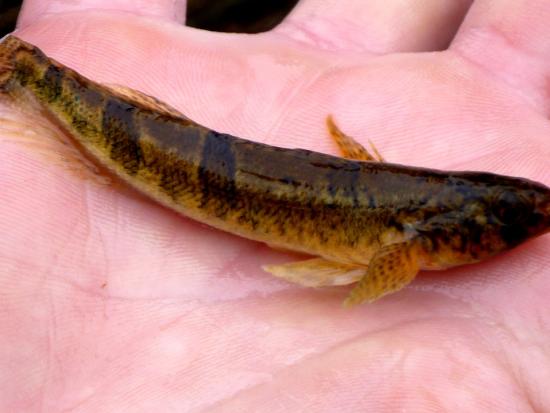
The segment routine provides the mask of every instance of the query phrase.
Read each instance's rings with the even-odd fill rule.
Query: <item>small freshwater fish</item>
[[[264,266],[266,271],[293,282],[314,287],[357,283],[345,301],[345,306],[369,302],[408,285],[420,270],[441,269],[480,261],[516,246],[528,239],[550,231],[550,188],[530,180],[480,172],[451,172],[386,163],[373,147],[374,155],[350,137],[340,131],[330,117],[326,120],[329,131],[341,150],[343,158],[301,149],[286,149],[258,143],[215,131],[193,121],[169,106],[137,91],[98,84],[48,57],[35,47],[10,34],[0,44],[0,92],[21,104],[38,104],[57,125],[64,129],[79,148],[101,165],[135,188],[162,204],[191,218],[222,230],[278,248],[310,254],[314,258],[286,264]]]

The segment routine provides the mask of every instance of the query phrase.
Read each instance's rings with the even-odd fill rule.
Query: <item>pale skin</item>
[[[40,123],[5,105],[0,110],[0,292],[0,411],[53,412],[161,411],[194,412],[261,411],[265,412],[400,411],[522,412],[550,410],[550,310],[550,238],[549,234],[485,263],[442,272],[422,273],[408,288],[371,304],[348,310],[340,306],[349,288],[307,289],[273,278],[260,269],[263,264],[287,262],[297,257],[211,229],[181,217],[116,184],[105,183],[86,168],[77,168],[66,147]],[[412,1],[394,0],[304,1],[275,31],[253,36],[208,33],[182,27],[184,1],[147,1],[147,11],[135,1],[26,1],[17,34],[65,64],[98,81],[126,85],[158,97],[194,119],[218,130],[276,145],[338,153],[327,134],[324,119],[331,112],[342,129],[367,146],[370,138],[387,161],[444,169],[481,170],[525,177],[550,185],[550,80],[550,2],[543,0]]]

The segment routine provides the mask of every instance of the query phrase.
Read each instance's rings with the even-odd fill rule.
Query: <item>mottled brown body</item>
[[[452,173],[385,163],[345,159],[304,150],[279,148],[249,141],[214,131],[198,124],[150,97],[101,85],[48,58],[36,48],[10,35],[0,46],[0,91],[20,100],[34,100],[92,156],[123,179],[165,205],[197,220],[246,237],[273,245],[322,257],[341,272],[356,268],[368,268],[377,255],[394,257],[387,261],[416,269],[421,268],[441,268],[476,261],[513,246],[532,236],[548,231],[550,224],[550,191],[542,185],[530,181],[484,173]],[[383,282],[377,288],[386,289],[382,293],[400,288],[401,284]],[[509,223],[518,215],[526,215],[525,220]],[[354,301],[377,298],[370,295]],[[354,275],[350,280],[357,281],[361,276]],[[392,268],[385,266],[379,275]]]

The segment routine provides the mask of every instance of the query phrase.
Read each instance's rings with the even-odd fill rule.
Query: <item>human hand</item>
[[[340,306],[349,289],[304,289],[270,277],[259,268],[263,264],[288,261],[294,258],[255,243],[202,226],[154,204],[138,194],[92,180],[63,161],[69,152],[39,119],[31,119],[6,105],[0,111],[0,328],[3,343],[0,361],[0,411],[269,411],[505,411],[550,410],[550,398],[544,391],[550,375],[548,296],[550,292],[550,239],[548,235],[485,263],[437,273],[423,273],[404,291],[349,311]],[[148,1],[146,17],[136,1],[83,0],[79,2],[27,0],[17,35],[95,81],[126,85],[162,99],[195,120],[217,130],[275,145],[337,153],[324,127],[324,117],[331,112],[345,132],[360,140],[372,139],[388,161],[434,168],[484,170],[529,178],[549,184],[548,80],[550,72],[549,3],[542,0],[476,0],[462,23],[469,1],[377,1],[338,1],[304,0],[282,25],[268,33],[252,36],[203,32],[180,26],[176,10],[184,10],[183,2]]]

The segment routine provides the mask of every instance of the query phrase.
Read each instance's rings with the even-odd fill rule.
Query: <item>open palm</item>
[[[49,126],[5,104],[0,113],[0,411],[144,411],[226,412],[435,411],[550,411],[550,310],[550,236],[544,236],[489,262],[438,273],[422,273],[412,285],[373,304],[345,311],[340,304],[349,289],[305,289],[271,277],[260,269],[261,264],[290,261],[295,257],[190,221],[115,183],[108,185],[73,158]],[[135,1],[82,0],[78,2],[29,0],[25,5],[18,34],[58,60],[97,81],[133,87],[164,100],[198,122],[224,132],[275,145],[337,153],[325,130],[324,119],[331,112],[345,132],[364,142],[371,138],[388,161],[435,168],[483,170],[535,179],[550,184],[550,130],[550,4],[544,0],[501,0],[408,2],[393,0],[303,0],[287,20],[272,32],[252,36],[203,32],[182,27],[172,1],[149,1],[146,16]]]

